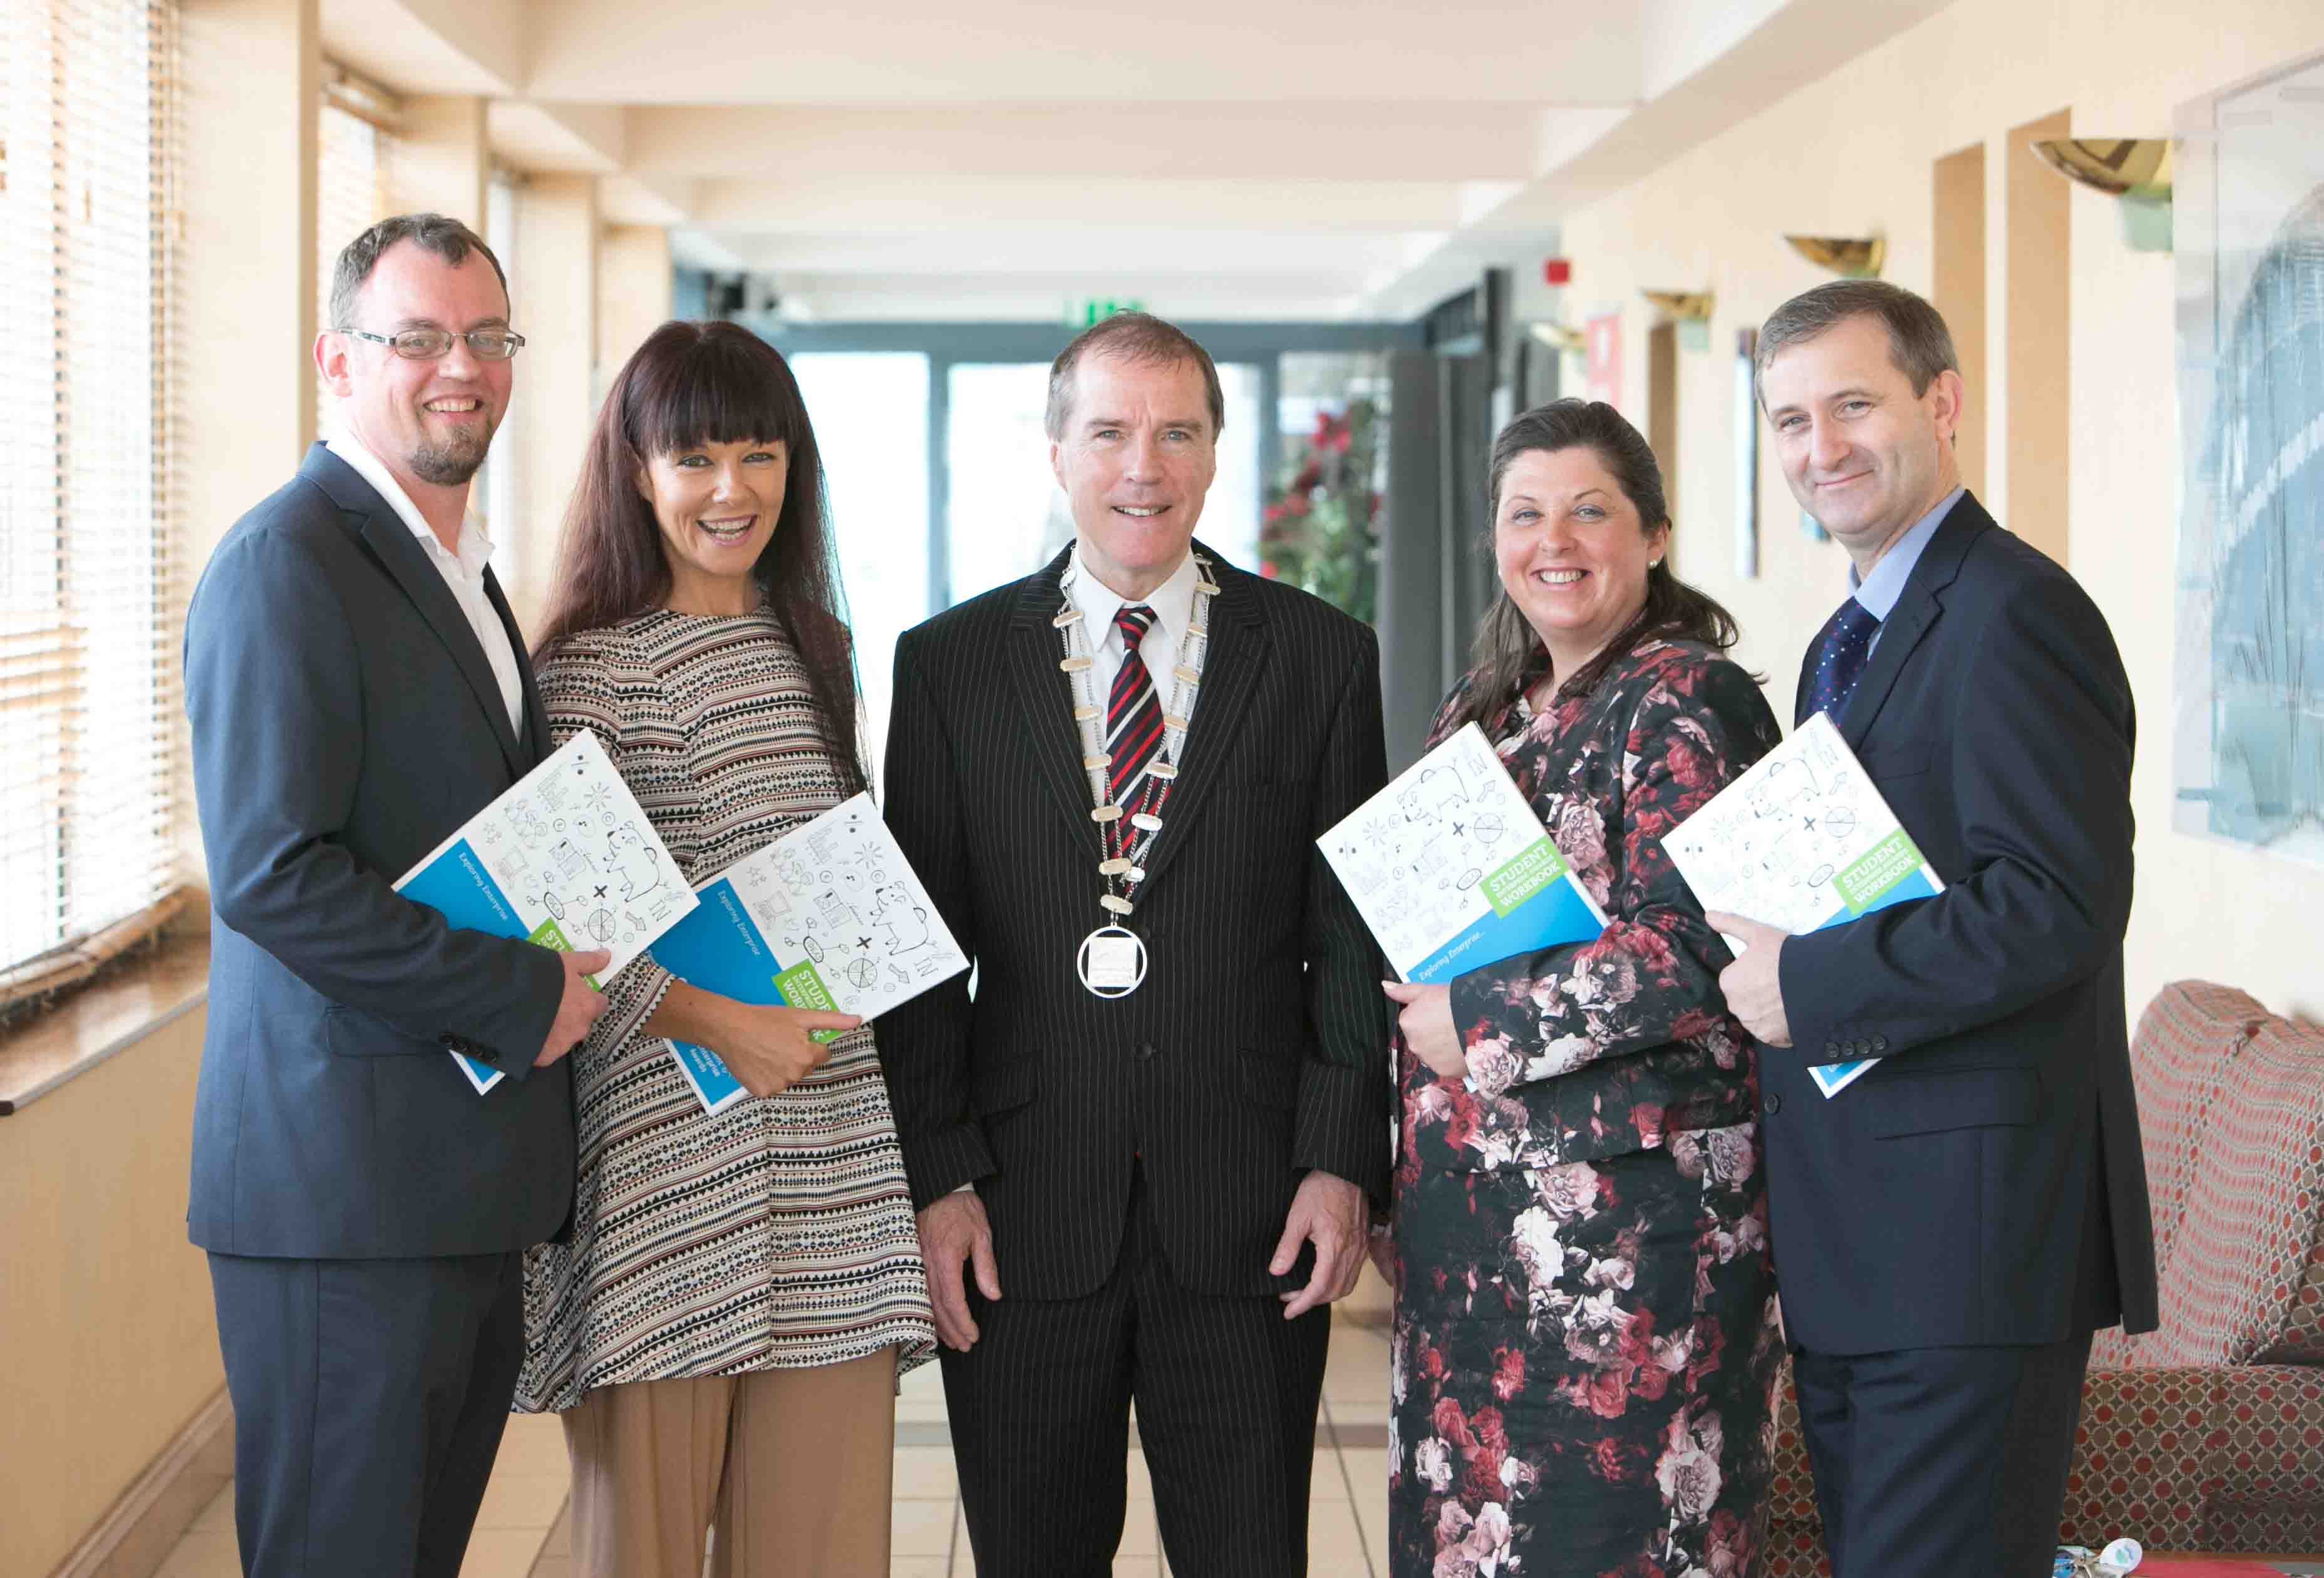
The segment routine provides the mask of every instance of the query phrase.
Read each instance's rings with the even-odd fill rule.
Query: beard
[[[484,462],[497,421],[478,431],[458,433],[440,442],[421,441],[410,453],[407,460],[414,475],[431,485],[450,486],[467,484]]]

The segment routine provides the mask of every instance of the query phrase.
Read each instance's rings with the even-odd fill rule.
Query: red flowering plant
[[[1368,624],[1376,620],[1380,497],[1374,485],[1379,438],[1379,411],[1372,401],[1358,397],[1337,415],[1327,409],[1318,414],[1315,429],[1286,471],[1284,481],[1270,488],[1259,534],[1260,574],[1298,586]]]

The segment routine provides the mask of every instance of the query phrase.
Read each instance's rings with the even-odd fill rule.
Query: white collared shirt
[[[386,467],[353,434],[342,433],[327,439],[327,447],[371,484],[416,537],[457,602],[497,680],[513,732],[521,740],[524,731],[521,669],[512,644],[486,592],[484,574],[493,546],[473,512],[464,515],[456,552],[446,550],[435,531]]]
[[[1142,602],[1156,611],[1138,653],[1153,678],[1158,705],[1168,710],[1173,701],[1173,671],[1178,663],[1182,640],[1192,621],[1198,572],[1191,548],[1176,570]],[[1086,647],[1094,660],[1090,673],[1095,704],[1103,708],[1125,658],[1124,642],[1113,619],[1127,599],[1113,592],[1088,568],[1075,545],[1065,595],[1082,616]],[[1185,689],[1182,715],[1190,718],[1199,695],[1195,687]]]

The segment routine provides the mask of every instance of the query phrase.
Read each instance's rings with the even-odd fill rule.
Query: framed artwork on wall
[[[1759,542],[1757,488],[1759,422],[1755,387],[1756,327],[1738,330],[1734,377],[1735,531],[1735,569],[1738,578],[1752,579],[1758,576]]]
[[[2178,115],[2174,204],[2178,311],[2176,358],[2182,454],[2173,693],[2175,826],[2324,865],[2324,55],[2318,55],[2182,106]]]

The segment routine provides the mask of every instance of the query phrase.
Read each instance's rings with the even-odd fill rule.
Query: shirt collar
[[[1070,560],[1066,593],[1081,614],[1091,651],[1101,649],[1114,629],[1114,616],[1127,600],[1112,591],[1085,566],[1077,542]],[[1191,547],[1173,573],[1143,601],[1156,612],[1156,621],[1174,645],[1181,641],[1191,623],[1198,571]]]
[[[1965,489],[1958,486],[1944,496],[1934,508],[1901,536],[1877,561],[1869,575],[1858,579],[1851,565],[1855,600],[1877,619],[1885,621],[1893,611],[1919,558],[1941,521],[1962,496]]]
[[[434,558],[447,557],[435,531],[386,466],[352,433],[339,432],[326,440],[327,447],[372,485]],[[475,513],[465,512],[456,552],[453,556],[468,579],[480,577],[494,548]]]

